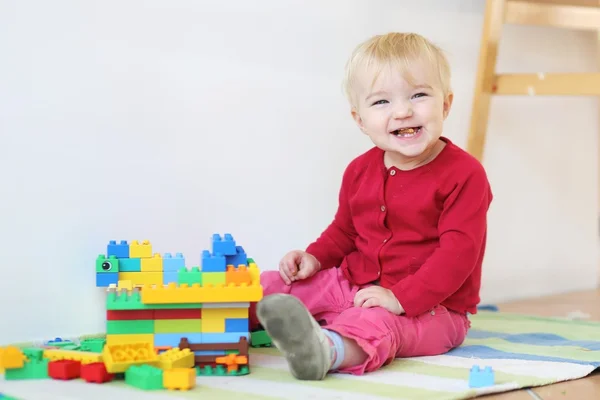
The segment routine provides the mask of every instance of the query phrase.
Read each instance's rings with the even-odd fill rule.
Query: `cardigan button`
[[[435,315],[435,310],[431,310],[431,312],[430,312],[432,316]]]
[[[393,176],[396,174],[396,170],[392,169],[390,172],[390,175]]]
[[[383,213],[386,209],[386,208],[383,204],[380,208]]]

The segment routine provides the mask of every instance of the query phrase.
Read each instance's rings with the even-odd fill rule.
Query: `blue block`
[[[225,318],[225,333],[234,332],[242,332],[249,331],[249,318]]]
[[[129,258],[129,245],[126,240],[122,240],[117,244],[115,240],[110,240],[107,246],[107,258],[113,255],[118,258]]]
[[[154,347],[163,346],[167,346],[178,347],[182,337],[186,337],[190,344],[197,344],[202,343],[202,338],[204,334],[200,333],[154,333]]]
[[[244,331],[240,332],[216,333],[202,333],[202,344],[227,343],[238,343],[241,337],[244,336],[247,338],[248,342],[250,342],[250,331]],[[192,343],[192,340],[188,340]]]
[[[221,254],[226,256],[231,255],[236,255],[236,244],[231,234],[226,233],[223,238],[218,234],[213,234],[212,243],[212,254]]]
[[[202,272],[226,272],[226,260],[224,255],[219,254],[211,255],[208,250],[204,250],[202,254],[201,261],[201,268]]]
[[[474,388],[479,388],[493,386],[494,384],[494,372],[490,366],[486,366],[482,371],[479,366],[476,365],[471,368],[469,376],[469,387]]]
[[[226,256],[226,264],[229,265],[239,266],[240,265],[248,265],[247,256],[242,246],[236,246],[236,255]]]
[[[139,258],[121,258],[123,259],[119,259],[119,271],[122,272],[141,272],[141,259]]]
[[[226,355],[226,351],[224,350],[213,350],[209,351],[194,351],[194,354],[197,356],[224,356]]]
[[[174,258],[171,253],[165,253],[163,256],[163,272],[176,272],[180,269],[185,267],[185,258],[182,253],[176,253]]]
[[[111,284],[117,284],[119,279],[119,273],[117,272],[115,273],[96,273],[96,287],[107,287]]]
[[[177,283],[178,281],[178,272],[168,271],[167,272],[163,272],[163,284],[166,285],[170,283]]]

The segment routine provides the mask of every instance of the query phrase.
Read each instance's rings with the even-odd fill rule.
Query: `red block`
[[[89,383],[102,383],[110,381],[114,378],[114,374],[109,374],[106,369],[104,362],[95,362],[97,363],[83,364],[81,367],[81,378]]]
[[[154,311],[154,320],[165,319],[200,319],[202,315],[201,309],[159,309]]]
[[[69,360],[59,360],[57,361],[53,361],[48,363],[48,373],[49,377],[59,380],[66,380],[75,379],[80,377],[80,372],[81,364],[79,361]]]
[[[154,310],[107,310],[107,320],[150,320],[154,319]]]

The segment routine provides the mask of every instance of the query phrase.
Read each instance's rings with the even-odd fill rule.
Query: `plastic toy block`
[[[119,279],[119,274],[118,272],[110,273],[98,273],[97,271],[96,276],[96,287],[107,287],[111,285],[112,284],[116,285],[118,283]]]
[[[202,285],[202,273],[198,267],[192,267],[191,270],[185,268],[181,268],[178,272],[177,281],[178,284],[186,284],[191,285],[195,283]]]
[[[130,343],[147,343],[153,346],[154,344],[154,334],[106,334],[106,346],[119,345],[124,345]]]
[[[136,239],[130,243],[129,252],[129,258],[148,258],[152,257],[152,246],[149,240],[145,240],[140,243]]]
[[[141,272],[141,259],[139,258],[123,258],[119,259],[119,272]]]
[[[230,284],[232,283],[238,285],[245,283],[250,285],[252,282],[252,277],[249,271],[246,266],[242,265],[238,266],[237,268],[233,265],[228,265],[226,274],[225,272],[226,278],[226,284]]]
[[[154,333],[202,333],[202,319],[186,319],[176,320],[164,319],[154,320]]]
[[[118,289],[133,290],[134,286],[133,282],[130,280],[119,280],[117,283],[117,287]]]
[[[0,348],[0,369],[14,369],[23,368],[26,358],[25,354],[17,347],[13,346],[7,346],[9,347]]]
[[[150,334],[154,333],[154,320],[110,320],[106,322],[106,334]]]
[[[68,380],[75,379],[80,377],[81,364],[79,361],[69,360],[60,360],[56,361],[50,361],[48,364],[48,376],[53,379],[62,380]]]
[[[226,319],[231,318],[248,318],[248,309],[222,308],[216,308],[212,309],[204,309],[202,321],[202,333],[226,333]],[[230,330],[230,332],[235,332],[246,331],[250,328],[247,327],[244,329],[234,331]]]
[[[115,256],[111,256],[107,258],[103,255],[99,255],[96,260],[96,273],[114,273],[119,272],[119,260]]]
[[[228,318],[224,320],[225,332],[244,332],[249,331],[249,318]]]
[[[134,286],[149,285],[163,285],[163,279],[162,272],[119,272],[119,280],[131,280]]]
[[[251,332],[250,346],[254,347],[271,347],[272,345],[272,341],[267,332],[263,330],[257,330],[259,331],[255,331]]]
[[[129,245],[126,240],[122,240],[118,243],[114,240],[110,240],[107,246],[107,257],[114,256],[118,258],[129,258],[130,249]]]
[[[151,305],[143,304],[141,298],[141,294],[137,289],[132,292],[122,291],[119,293],[115,290],[109,289],[106,299],[106,310],[135,310],[158,309],[199,309],[202,307],[202,303],[170,304],[155,304]]]
[[[141,299],[144,304],[176,304],[218,302],[258,302],[263,297],[263,288],[258,284],[236,286],[232,284],[227,286],[221,285],[217,286],[207,285],[202,286],[195,284],[191,286],[186,285],[182,285],[178,287],[174,284],[170,284],[165,287],[152,287],[144,286],[141,291]]]
[[[236,246],[236,254],[234,255],[226,255],[226,264],[231,265],[247,265],[248,261],[247,259],[247,255],[242,246]]]
[[[219,364],[226,364],[228,372],[237,370],[239,365],[248,365],[248,357],[241,355],[230,354],[222,357],[217,357],[215,361]]]
[[[22,350],[25,356],[29,360],[35,360],[39,361],[43,359],[44,349],[40,348],[23,348],[20,350]]]
[[[107,321],[128,320],[154,320],[154,310],[107,310]]]
[[[256,263],[253,262],[249,263],[249,264],[247,269],[250,274],[252,279],[252,283],[260,284],[260,270]]]
[[[141,272],[163,272],[163,260],[160,254],[156,253],[153,257],[145,258],[141,258]]]
[[[485,366],[484,370],[480,370],[480,366],[476,365],[471,368],[469,376],[469,387],[474,388],[479,388],[493,386],[494,384],[494,373],[491,366]]]
[[[220,284],[225,285],[226,283],[226,272],[202,272],[202,276],[201,280],[203,285],[209,284],[214,285],[218,285]]]
[[[133,343],[131,342],[126,344],[116,345],[107,344],[102,353],[107,372],[112,373],[118,373],[125,372],[130,366],[144,364],[154,365],[158,361],[158,357],[153,348],[153,344],[146,342]]]
[[[227,371],[223,365],[218,365],[214,367],[210,365],[206,365],[202,367],[196,367],[196,372],[197,376],[234,376],[249,375],[249,369],[247,365],[243,366],[236,371]]]
[[[182,253],[176,253],[174,258],[171,253],[165,253],[163,256],[163,272],[175,272],[182,268],[185,268],[185,258]]]
[[[136,388],[146,390],[154,390],[163,389],[163,371],[156,367],[148,365],[136,365],[128,368],[125,373],[125,383]]]
[[[49,359],[50,361],[54,361],[69,360],[76,361],[82,364],[94,363],[98,362],[102,362],[102,358],[101,354],[81,351],[66,350],[60,349],[47,349],[43,351],[43,357]]]
[[[226,272],[226,265],[227,265],[225,256],[219,253],[215,254],[210,254],[209,250],[203,250],[201,257],[201,270],[204,272]]]
[[[235,333],[231,332],[225,333],[202,333],[202,344],[228,343],[237,343],[240,339],[240,337],[250,338],[250,332],[239,332]]]
[[[100,338],[97,338],[93,339],[87,339],[83,340],[80,344],[80,351],[90,352],[97,353],[101,353],[103,348],[106,343],[106,339]]]
[[[158,357],[158,367],[164,370],[176,368],[190,368],[194,367],[195,361],[195,357],[193,352],[189,349],[184,349],[174,348],[161,353]]]
[[[109,374],[106,370],[106,368],[103,362],[99,362],[97,363],[93,363],[81,365],[80,375],[82,379],[89,383],[102,383],[111,381],[114,377],[114,374]]]
[[[231,234],[225,233],[223,237],[218,234],[213,234],[212,239],[212,250],[213,254],[221,254],[225,256],[232,256],[237,254],[236,249],[236,243]]]
[[[168,285],[170,283],[178,283],[178,272],[168,271],[163,271],[163,283],[164,285]]]
[[[23,368],[15,369],[7,369],[5,372],[5,380],[15,380],[38,379],[49,379],[48,370],[48,365],[50,361],[49,359],[43,359],[38,361],[36,360],[32,360],[25,362]]]
[[[178,347],[182,337],[188,338],[191,342],[196,343],[202,343],[203,337],[204,334],[200,333],[155,333],[154,338],[155,346],[169,346],[173,348]]]
[[[194,351],[194,354],[200,356],[223,356],[227,354],[227,351],[225,350],[208,350],[204,351]]]
[[[174,368],[169,370],[163,371],[163,386],[167,389],[171,390],[175,389],[182,390],[188,390],[194,388],[196,384],[196,372],[195,368]]]
[[[155,321],[162,320],[171,320],[194,319],[202,319],[202,310],[198,308],[199,309],[168,309],[154,310],[154,317]]]
[[[69,340],[63,340],[62,338],[58,338],[58,337],[45,343],[45,345],[50,346],[63,347],[75,344],[73,341]]]

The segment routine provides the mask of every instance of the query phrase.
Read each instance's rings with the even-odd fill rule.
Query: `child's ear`
[[[453,99],[453,93],[451,92],[449,92],[445,98],[444,100],[443,109],[443,118],[446,119],[450,111],[452,105]]]
[[[352,117],[356,123],[363,133],[366,133],[365,130],[362,119],[358,111],[355,107],[352,107],[351,112]]]

